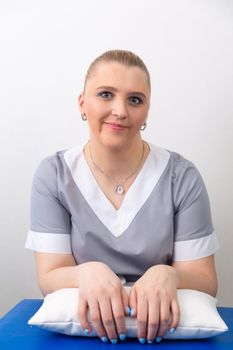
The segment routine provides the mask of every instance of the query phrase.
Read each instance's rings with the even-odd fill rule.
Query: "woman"
[[[82,120],[87,121],[90,131],[90,140],[83,145],[65,151],[61,151],[43,160],[38,168],[33,181],[31,204],[31,225],[26,246],[35,251],[38,279],[41,290],[44,295],[61,288],[72,287],[79,287],[79,301],[78,316],[86,334],[92,330],[87,318],[87,309],[99,337],[105,342],[109,340],[113,343],[126,338],[125,316],[129,314],[137,319],[137,332],[140,343],[160,341],[167,331],[174,332],[179,322],[179,307],[177,299],[177,288],[195,289],[215,296],[217,291],[217,281],[214,262],[214,254],[218,246],[212,223],[207,192],[201,177],[194,165],[179,154],[156,147],[142,140],[141,132],[146,127],[150,101],[150,78],[147,68],[139,57],[129,51],[113,50],[100,55],[90,66],[85,80],[84,89],[78,99]],[[133,282],[129,297],[123,286],[124,282]]]

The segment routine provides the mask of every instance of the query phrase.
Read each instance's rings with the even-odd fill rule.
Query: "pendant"
[[[115,189],[116,193],[120,195],[124,193],[124,189],[123,186],[119,185],[117,185]]]

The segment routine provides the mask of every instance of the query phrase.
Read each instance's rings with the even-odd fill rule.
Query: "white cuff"
[[[174,243],[174,250],[173,261],[185,261],[198,259],[209,256],[213,254],[218,250],[219,246],[219,244],[215,231],[212,232],[212,233],[204,237],[192,240],[182,241],[178,241]]]
[[[68,234],[46,233],[33,231],[29,230],[26,242],[25,247],[26,248],[39,252],[49,253],[53,253],[72,254],[71,247],[70,239],[70,235]]]

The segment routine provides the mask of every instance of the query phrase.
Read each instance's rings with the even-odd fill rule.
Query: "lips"
[[[111,128],[119,130],[122,129],[128,128],[128,126],[124,126],[124,125],[112,122],[106,122],[105,124]]]

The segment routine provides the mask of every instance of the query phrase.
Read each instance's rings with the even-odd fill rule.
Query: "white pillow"
[[[181,313],[179,325],[173,334],[167,333],[164,339],[180,339],[205,338],[214,336],[221,333],[226,332],[228,328],[218,313],[216,306],[217,300],[213,297],[207,294],[193,290],[181,289],[178,292],[178,299]],[[29,320],[28,324],[40,327],[47,330],[74,336],[97,336],[94,327],[91,334],[85,335],[77,316],[78,304],[78,288],[66,288],[54,292],[46,296],[42,305],[33,317]],[[126,317],[127,337],[137,337],[137,331],[136,318]],[[132,288],[125,286],[128,295]]]

